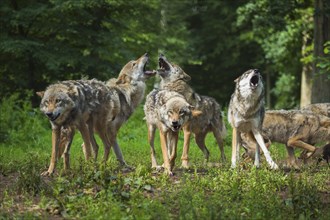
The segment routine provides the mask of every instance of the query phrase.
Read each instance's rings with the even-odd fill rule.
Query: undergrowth
[[[160,172],[151,169],[150,156],[142,105],[138,109],[120,131],[118,139],[127,163],[135,168],[119,166],[112,152],[109,160],[105,163],[101,161],[103,151],[101,147],[98,161],[85,161],[81,148],[82,141],[79,133],[75,136],[71,150],[71,169],[64,172],[62,159],[59,161],[54,175],[50,177],[43,177],[39,174],[48,168],[51,149],[51,130],[47,120],[41,113],[16,96],[3,100],[0,107],[1,116],[0,167],[0,219],[14,218],[39,219],[51,218],[88,219],[284,219],[329,219],[329,191],[330,187],[329,166],[322,162],[320,166],[313,164],[304,166],[299,170],[283,170],[273,171],[268,169],[264,160],[260,169],[256,169],[251,162],[244,162],[236,169],[230,169],[231,142],[230,127],[227,123],[228,133],[225,143],[226,163],[220,163],[220,153],[212,135],[208,135],[206,143],[211,154],[209,165],[204,163],[203,155],[192,139],[190,153],[191,170],[180,169],[180,156],[178,156],[173,177],[169,177]],[[280,145],[272,145],[271,153],[277,162],[285,159],[285,148]],[[155,141],[158,163],[162,162],[158,136]],[[182,153],[183,138],[180,134],[178,154]]]

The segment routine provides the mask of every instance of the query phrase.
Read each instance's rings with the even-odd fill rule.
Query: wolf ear
[[[200,116],[203,112],[199,110],[192,110],[191,112],[193,117],[195,117]]]
[[[184,75],[180,78],[185,81],[186,81],[186,82],[191,80],[191,77],[182,70],[183,74]]]
[[[240,77],[239,77],[235,79],[234,82],[237,83],[239,81]]]
[[[119,84],[124,84],[129,81],[126,79],[129,77],[125,74],[123,74],[119,76],[116,82],[117,86]]]
[[[43,98],[45,91],[39,91],[35,93],[40,97]]]

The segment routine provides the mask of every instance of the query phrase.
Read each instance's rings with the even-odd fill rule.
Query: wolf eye
[[[60,103],[62,101],[60,99],[56,99],[55,101],[56,103]]]
[[[167,115],[172,115],[173,113],[171,110],[167,112],[169,114]]]
[[[48,105],[49,102],[48,101],[44,101],[44,105]]]
[[[133,62],[132,66],[133,68],[136,64],[136,62]]]
[[[179,112],[179,113],[181,116],[185,114],[187,112],[185,110],[181,109]]]

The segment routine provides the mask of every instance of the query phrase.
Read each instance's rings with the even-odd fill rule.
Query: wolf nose
[[[172,124],[174,126],[178,126],[178,121],[173,121]]]
[[[48,118],[52,118],[53,117],[53,113],[52,112],[48,112],[46,113],[45,113]]]
[[[147,51],[144,55],[144,56],[149,57],[149,55]]]

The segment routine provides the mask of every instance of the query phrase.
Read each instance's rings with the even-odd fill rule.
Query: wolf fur
[[[299,157],[305,160],[312,156],[312,158],[322,155],[327,155],[327,152],[323,153],[325,147],[317,148],[313,145],[324,142],[330,143],[330,119],[328,116],[328,105],[325,103],[320,104],[312,104],[300,110],[274,110],[266,111],[262,129],[263,130],[262,134],[264,138],[276,142],[281,143],[286,145],[287,153],[288,153],[287,164],[290,167],[299,168],[294,153],[294,148],[301,148],[303,151]],[[250,137],[242,136],[243,140],[246,144],[247,151],[250,158],[255,150],[254,143],[256,142]]]
[[[261,129],[263,121],[265,109],[264,108],[264,89],[261,76],[258,70],[248,70],[235,80],[236,85],[235,90],[231,97],[228,112],[228,120],[233,128],[232,145],[232,150],[231,167],[235,169],[236,164],[239,160],[239,148],[241,144],[241,133],[248,133],[249,135],[254,137],[257,142],[255,158],[255,166],[259,166],[260,155],[259,151],[259,147],[261,148],[271,169],[277,169],[278,167],[276,163],[272,159],[261,134]]]
[[[178,134],[180,130],[193,116],[197,116],[201,112],[193,110],[193,108],[186,100],[182,95],[178,93],[173,91],[163,90],[152,90],[148,95],[144,107],[145,116],[147,124],[148,130],[148,138],[149,142],[154,141],[154,137],[149,131],[155,131],[156,127],[159,129],[162,153],[163,157],[165,172],[170,175],[173,175],[172,171],[174,167],[176,156],[177,150]],[[157,164],[155,156],[155,150],[152,144],[151,147],[151,158],[153,166],[157,168]]]
[[[306,106],[302,108],[301,109],[301,110],[310,111],[315,112],[313,113],[323,115],[329,117],[330,117],[330,103],[314,103],[316,104],[311,104]]]
[[[99,92],[100,96],[108,97],[100,100],[94,100],[99,104],[97,107],[97,111],[93,111],[89,119],[86,123],[88,124],[90,137],[89,143],[84,138],[83,149],[86,149],[88,145],[92,145],[95,160],[97,156],[99,148],[93,134],[94,129],[100,137],[105,147],[104,154],[105,162],[108,158],[111,146],[113,146],[118,161],[122,164],[126,164],[116,138],[119,129],[124,122],[127,121],[130,116],[134,111],[138,104],[140,104],[143,99],[146,86],[145,81],[151,76],[155,75],[155,71],[149,71],[145,69],[149,58],[147,53],[136,60],[128,62],[122,69],[117,79],[111,79],[105,85],[103,82],[105,89]],[[64,168],[69,168],[69,151],[75,130],[75,126],[62,126],[61,133],[61,138],[58,157],[64,152]]]
[[[93,135],[89,125],[92,123],[94,115],[104,115],[105,120],[112,120],[117,110],[114,100],[119,98],[102,82],[94,79],[92,80],[72,80],[59,82],[48,86],[44,92],[38,92],[37,94],[42,98],[40,106],[40,110],[48,117],[52,127],[52,148],[51,161],[48,170],[42,173],[42,175],[51,175],[54,171],[58,159],[64,150],[64,166],[66,169],[69,165],[69,151],[74,134],[75,128],[78,128],[86,145],[84,145],[83,149],[86,159],[89,159],[91,155],[91,140],[93,139]],[[66,133],[68,140],[61,139],[61,129]],[[60,142],[66,143],[64,148],[60,149]]]
[[[296,159],[294,153],[294,148],[300,148],[309,152],[308,158],[316,150],[315,143],[330,141],[330,118],[325,116],[312,113],[314,112],[299,110],[274,110],[266,112],[264,121],[263,126],[263,135],[268,138],[273,142],[278,142],[286,145],[287,150],[288,154],[288,165],[292,166],[297,168]]]
[[[177,92],[184,96],[190,105],[194,106],[196,110],[203,112],[198,117],[194,117],[183,127],[184,135],[184,143],[182,157],[181,156],[182,163],[182,167],[188,168],[189,166],[188,156],[191,132],[195,135],[195,140],[198,146],[202,151],[206,160],[209,160],[209,152],[205,144],[205,139],[208,132],[213,132],[213,134],[216,139],[221,155],[222,161],[225,161],[224,145],[223,140],[226,134],[226,130],[221,111],[221,108],[214,98],[200,95],[193,91],[193,90],[187,82],[192,78],[182,70],[179,66],[168,61],[166,57],[161,54],[159,57],[159,68],[156,72],[161,76],[160,89],[164,89]],[[149,144],[153,147],[153,143]]]
[[[146,81],[157,73],[154,71],[146,70],[146,66],[149,58],[147,53],[137,60],[128,62],[122,69],[117,79],[112,79],[107,82],[107,85],[110,89],[115,91],[119,97],[118,104],[121,108],[120,112],[116,115],[113,121],[109,121],[107,128],[108,129],[107,133],[110,135],[111,143],[113,143],[115,153],[118,159],[121,164],[126,164],[122,155],[117,139],[117,135],[121,126],[127,121],[144,98],[146,87]],[[104,157],[107,161],[109,155],[109,151],[106,151]],[[102,127],[96,126],[97,130],[102,130]]]

